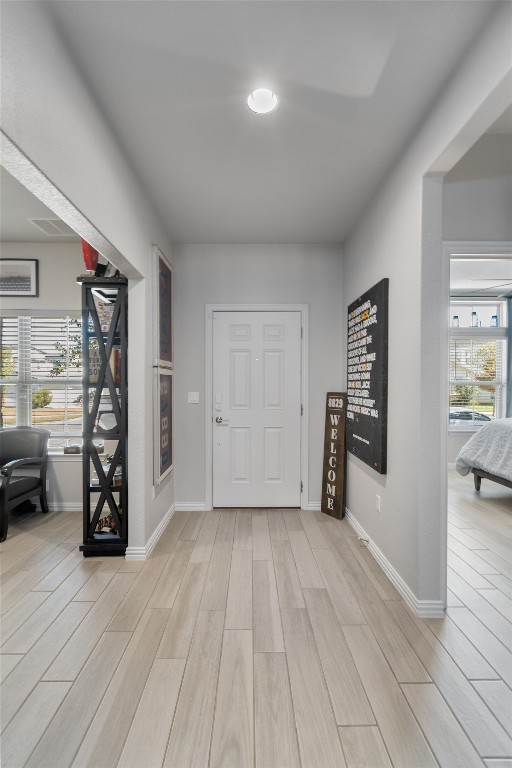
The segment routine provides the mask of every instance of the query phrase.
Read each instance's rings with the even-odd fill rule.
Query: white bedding
[[[475,467],[489,473],[512,481],[512,418],[505,418],[492,421],[479,428],[476,432],[463,447],[456,458],[456,468],[460,475],[466,475]]]

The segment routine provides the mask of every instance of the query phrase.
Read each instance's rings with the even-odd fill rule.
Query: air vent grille
[[[52,237],[57,236],[76,236],[76,232],[61,220],[57,218],[55,219],[44,219],[39,218],[35,219],[28,219],[32,224],[47,235]]]

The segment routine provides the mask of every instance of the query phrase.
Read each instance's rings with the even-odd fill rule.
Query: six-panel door
[[[301,312],[217,312],[213,315],[213,502],[215,507],[300,507],[301,369]]]

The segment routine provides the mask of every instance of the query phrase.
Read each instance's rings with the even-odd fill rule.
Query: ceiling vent
[[[59,219],[50,219],[39,218],[35,219],[28,219],[32,224],[48,236],[67,236],[77,236],[75,231],[61,220]]]

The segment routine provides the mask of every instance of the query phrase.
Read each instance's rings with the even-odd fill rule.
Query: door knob
[[[222,423],[223,420],[221,416],[217,416],[216,418],[216,422],[219,424]]]

